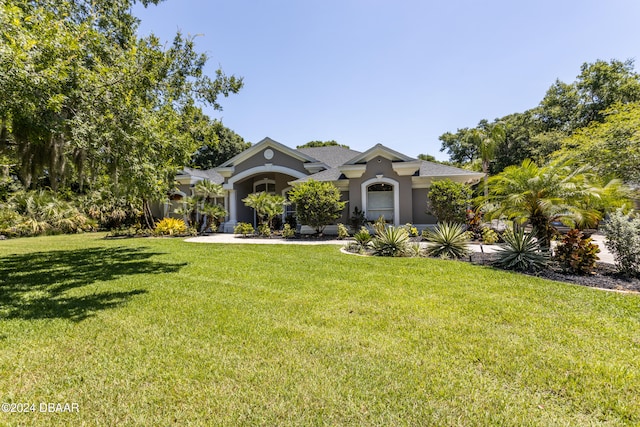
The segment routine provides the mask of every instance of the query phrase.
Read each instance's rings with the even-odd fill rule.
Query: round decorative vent
[[[265,159],[270,160],[273,158],[274,154],[273,150],[271,149],[266,149],[263,154],[264,154]]]

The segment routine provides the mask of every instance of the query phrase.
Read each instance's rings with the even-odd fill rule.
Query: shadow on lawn
[[[176,272],[186,264],[171,264],[149,260],[160,253],[149,252],[144,248],[117,248],[93,248],[76,250],[52,251],[13,255],[0,258],[0,319],[42,319],[61,318],[80,321],[101,310],[117,307],[125,303],[134,296],[148,292],[142,289],[118,292],[105,292],[77,295],[70,295],[66,292],[99,281],[107,281],[126,276],[144,274],[158,274]]]

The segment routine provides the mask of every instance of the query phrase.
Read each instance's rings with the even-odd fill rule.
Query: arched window
[[[394,188],[391,184],[385,183],[375,183],[367,187],[367,196],[366,215],[369,220],[375,220],[382,216],[384,217],[387,222],[394,223]]]

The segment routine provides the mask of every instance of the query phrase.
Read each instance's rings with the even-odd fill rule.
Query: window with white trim
[[[394,188],[392,185],[385,183],[375,183],[367,187],[367,200],[366,213],[367,219],[374,221],[381,216],[383,216],[387,222],[394,222]]]

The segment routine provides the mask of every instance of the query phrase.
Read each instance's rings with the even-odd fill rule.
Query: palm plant
[[[602,214],[594,200],[602,200],[605,194],[609,204],[618,205],[613,201],[623,202],[627,198],[613,186],[606,190],[599,186],[587,166],[573,168],[569,162],[555,162],[539,167],[530,160],[526,160],[519,166],[509,166],[501,173],[489,178],[490,190],[488,196],[481,198],[490,217],[496,218],[505,217],[520,224],[531,225],[541,246],[548,248],[551,240],[556,233],[553,223],[558,221],[573,227],[578,222],[587,218],[591,221],[601,218]]]
[[[465,230],[463,225],[459,223],[451,223],[445,222],[437,224],[434,230],[424,230],[423,235],[428,242],[426,253],[427,255],[437,257],[448,259],[459,259],[469,254],[468,242],[469,240],[469,234]]]
[[[533,233],[527,233],[521,228],[517,230],[508,230],[504,233],[503,238],[505,242],[504,246],[496,252],[498,258],[493,264],[501,268],[520,271],[537,271],[545,268],[549,259],[549,252],[541,248],[539,243]]]
[[[278,215],[283,213],[284,206],[289,202],[283,196],[262,192],[250,194],[242,200],[245,205],[255,210],[260,220],[263,221],[271,227],[274,218]]]
[[[228,214],[225,208],[219,204],[204,204],[201,210],[204,215],[206,215],[206,222],[203,229],[206,230],[210,228],[213,230],[213,225],[217,229],[222,219]]]
[[[478,147],[478,150],[482,164],[482,170],[485,175],[484,178],[484,196],[488,197],[488,175],[490,163],[494,158],[497,146],[505,140],[506,134],[505,127],[500,123],[496,123],[488,126],[484,129],[475,128],[471,131],[468,137],[469,142]]]

